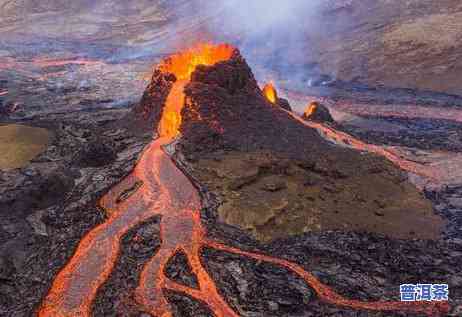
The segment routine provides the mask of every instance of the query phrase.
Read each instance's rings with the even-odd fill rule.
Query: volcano
[[[169,102],[174,95],[179,105],[175,120],[180,137],[175,147],[192,165],[192,174],[201,184],[205,184],[228,202],[220,206],[219,217],[227,223],[251,230],[256,236],[266,240],[287,236],[284,232],[302,233],[319,227],[331,229],[346,229],[373,231],[401,238],[431,238],[438,235],[443,221],[434,215],[429,204],[413,186],[407,182],[403,173],[387,159],[379,155],[365,153],[367,148],[356,149],[344,146],[335,146],[314,128],[280,105],[274,86],[268,85],[261,91],[248,65],[237,50],[228,51],[229,58],[210,66],[198,65],[192,73],[190,82],[186,83],[170,72],[155,71],[152,80],[141,101],[132,114],[137,127],[143,125],[149,130],[153,127],[161,136],[166,116],[171,117]],[[283,226],[274,226],[276,210],[265,211],[266,206],[248,206],[245,201],[267,182],[282,182],[283,194],[276,190],[269,197],[277,201],[276,205],[284,205],[282,219],[296,209],[303,209],[295,215],[305,219],[296,221],[297,229],[285,218]],[[243,194],[242,199],[228,199],[236,192]],[[291,196],[306,193],[305,200]],[[364,216],[371,221],[364,222],[354,220]],[[382,215],[378,216],[373,212],[378,206]],[[272,91],[275,102],[268,96],[267,91]],[[183,89],[184,95],[180,96],[176,89]],[[329,137],[343,139],[341,135]],[[306,217],[308,208],[310,216]]]
[[[437,316],[447,311],[447,304],[430,302],[411,303],[381,300],[367,301],[342,295],[333,287],[322,282],[301,263],[270,255],[264,251],[244,249],[228,240],[236,234],[251,241],[267,242],[321,230],[366,231],[405,239],[410,238],[431,239],[438,235],[444,222],[433,214],[426,200],[406,179],[398,168],[384,157],[333,144],[297,116],[270,100],[259,87],[248,65],[237,49],[227,45],[204,44],[171,56],[157,66],[141,101],[120,124],[140,133],[151,133],[155,138],[145,149],[133,172],[103,196],[100,201],[108,216],[105,221],[88,232],[81,241],[71,259],[57,275],[38,312],[39,316],[90,316],[97,303],[121,256],[121,241],[133,229],[160,216],[160,242],[155,253],[141,265],[137,285],[124,301],[141,312],[160,317],[173,316],[172,293],[184,295],[206,307],[207,314],[217,316],[241,316],[239,306],[227,296],[226,288],[212,274],[205,258],[209,252],[224,252],[279,267],[287,277],[295,276],[307,287],[306,302],[355,310],[416,313]],[[168,268],[179,255],[182,259],[180,265],[189,277],[189,283],[172,277]]]

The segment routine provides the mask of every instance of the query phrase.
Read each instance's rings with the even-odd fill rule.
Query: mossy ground
[[[52,138],[52,133],[46,129],[15,124],[0,125],[0,170],[9,170],[22,167],[27,165],[29,161],[45,150],[49,144]]]
[[[222,199],[222,203],[218,210],[220,220],[250,231],[258,240],[267,241],[311,231],[331,230],[350,231],[362,231],[383,234],[390,237],[409,239],[415,238],[434,239],[438,237],[444,223],[442,219],[433,213],[431,203],[411,184],[390,165],[376,165],[376,160],[365,158],[362,162],[367,175],[346,169],[339,174],[328,174],[303,162],[278,156],[269,152],[250,152],[235,152],[215,153],[195,163],[195,170],[199,180]]]

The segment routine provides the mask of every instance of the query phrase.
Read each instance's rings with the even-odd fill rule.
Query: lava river
[[[161,215],[161,246],[157,253],[145,265],[141,274],[135,297],[140,309],[155,316],[162,317],[172,316],[172,309],[163,294],[163,290],[171,290],[186,294],[207,304],[216,317],[239,316],[228,304],[201,263],[201,251],[204,246],[283,266],[299,275],[311,287],[315,290],[319,299],[327,303],[352,308],[380,311],[398,310],[424,313],[431,317],[441,315],[448,310],[447,303],[426,302],[422,303],[390,302],[385,301],[373,302],[365,302],[344,298],[318,280],[300,265],[281,259],[262,254],[240,250],[209,239],[200,219],[201,202],[197,191],[187,177],[179,170],[163,148],[177,137],[181,121],[181,109],[184,103],[183,88],[193,70],[200,64],[212,65],[217,62],[231,58],[233,50],[228,46],[217,46],[205,45],[174,56],[169,61],[171,67],[164,70],[175,73],[178,79],[167,98],[158,132],[160,136],[147,147],[132,173],[109,191],[100,201],[109,216],[105,222],[91,230],[81,241],[71,259],[58,274],[38,311],[39,317],[91,316],[91,307],[99,288],[107,280],[117,261],[120,250],[120,238],[130,229],[142,222],[156,215]],[[164,273],[167,262],[179,251],[184,252],[198,281],[199,288],[191,288],[168,279]],[[174,69],[175,60],[181,63],[181,70]],[[138,189],[126,197],[127,189]]]

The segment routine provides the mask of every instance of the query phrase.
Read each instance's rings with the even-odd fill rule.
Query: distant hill
[[[307,44],[312,48],[308,51],[307,62],[318,63],[323,71],[344,80],[357,80],[373,85],[379,84],[394,87],[412,88],[458,94],[462,94],[462,2],[458,0],[441,0],[437,1],[427,0],[348,0],[344,6],[338,6],[343,1],[330,1],[337,6],[326,7],[323,13],[319,15],[318,28],[307,29]]]
[[[287,75],[295,77],[295,71],[305,74],[313,71],[348,81],[359,81],[373,86],[378,85],[436,91],[462,95],[462,2],[458,0],[336,0],[324,1],[312,0],[313,8],[297,13],[298,18],[306,16],[297,26],[297,32],[302,32],[302,38],[296,38],[296,47],[288,46],[284,39],[293,36],[290,26],[272,42],[273,30],[258,41],[253,41],[251,49],[241,49],[253,64],[273,58],[291,65],[291,70],[284,69]],[[225,3],[194,0],[163,1],[159,0],[113,1],[105,0],[96,2],[87,0],[72,1],[54,0],[41,1],[33,0],[0,0],[0,55],[7,55],[1,46],[5,43],[21,43],[21,49],[34,50],[34,46],[22,44],[28,41],[54,41],[85,50],[86,44],[124,48],[125,55],[133,58],[155,54],[166,48],[172,48],[199,39],[225,39],[240,47],[246,39],[226,29],[216,30],[230,12],[221,10]],[[274,70],[276,61],[271,61],[262,66]],[[259,20],[265,21],[265,13],[255,12]],[[278,13],[277,7],[270,11]],[[276,7],[277,1],[270,2]]]

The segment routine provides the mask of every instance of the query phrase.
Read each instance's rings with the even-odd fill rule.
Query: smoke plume
[[[259,80],[266,80],[271,79],[271,71],[276,73],[280,76],[302,77],[308,75],[301,72],[306,61],[306,52],[310,49],[307,37],[307,30],[311,29],[316,27],[315,20],[319,11],[320,0],[292,0],[288,1],[274,0],[253,0],[249,1],[233,0],[216,1],[212,6],[209,1],[202,0],[195,6],[201,15],[210,15],[210,11],[217,14],[212,18],[203,18],[207,25],[207,30],[213,39],[217,41],[226,41],[238,46],[253,68]]]

